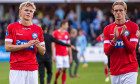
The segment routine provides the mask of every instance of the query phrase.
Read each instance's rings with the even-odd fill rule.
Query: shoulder
[[[56,34],[58,31],[58,30],[56,30],[52,32],[54,33],[52,34]]]
[[[69,35],[69,32],[67,31],[64,32]]]
[[[138,27],[138,26],[135,22],[129,21],[126,23],[129,24],[133,27]]]
[[[105,29],[107,30],[115,26],[115,23],[113,23],[108,25],[103,29]]]
[[[107,25],[104,29],[104,34],[106,34],[110,31],[113,31],[114,26],[115,28],[115,23],[114,23]]]
[[[42,31],[42,28],[39,26],[35,24],[33,24],[33,27],[37,28],[37,29]]]
[[[16,23],[12,23],[8,25],[8,29],[11,29],[16,28],[14,27],[19,25],[19,22],[14,22]]]

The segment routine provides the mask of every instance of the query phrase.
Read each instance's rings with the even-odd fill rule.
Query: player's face
[[[68,29],[69,26],[67,21],[63,26],[64,29]]]
[[[29,7],[25,6],[20,10],[20,15],[21,19],[23,19],[27,21],[31,21],[32,17],[33,19],[34,10],[32,6],[27,6]]]
[[[115,5],[113,10],[113,14],[116,20],[120,20],[124,19],[127,11],[123,9],[125,8],[121,5]]]

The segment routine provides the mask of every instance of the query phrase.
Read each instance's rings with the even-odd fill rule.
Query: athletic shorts
[[[38,70],[32,71],[16,70],[10,70],[9,79],[10,84],[38,84]]]
[[[69,68],[69,56],[68,55],[66,56],[56,56],[56,68]]]
[[[111,75],[111,84],[137,84],[137,79],[138,73],[136,72],[131,72],[129,73],[128,73],[120,75]]]

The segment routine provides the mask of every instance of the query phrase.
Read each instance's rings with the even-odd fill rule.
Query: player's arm
[[[103,41],[103,33],[99,35],[99,36],[95,39],[99,42]]]
[[[56,62],[55,53],[54,51],[55,47],[55,43],[53,41],[51,44],[52,49],[51,47],[52,51],[51,54],[52,52],[52,59],[55,63]]]
[[[131,53],[136,50],[137,42],[138,42],[139,30],[137,25],[133,26],[134,28],[133,27],[132,33],[130,37],[130,41],[129,42],[126,36],[125,37],[125,32],[127,27],[125,25],[123,28],[120,35],[121,35],[121,37],[125,46],[125,49],[129,52],[127,53]]]
[[[64,43],[58,40],[52,36],[51,37],[52,42],[54,42],[61,45],[69,47],[71,47],[71,45]]]
[[[38,53],[40,53],[42,55],[46,54],[45,53],[45,46],[44,42],[41,42],[37,39],[35,43],[35,45],[37,49]]]
[[[109,35],[108,31],[108,27],[105,27],[104,30],[104,38],[105,36],[104,43],[104,51],[107,56],[110,56],[114,50],[115,46],[115,42],[113,40],[111,43],[109,39],[108,36],[109,38],[108,33]],[[114,31],[115,31],[115,30],[114,29]]]
[[[69,56],[70,60],[70,62],[71,64],[73,59],[72,56],[72,51],[70,46],[68,50],[69,52],[69,54],[70,58]]]
[[[40,35],[36,40],[35,45],[37,49],[38,53],[41,53],[39,54],[44,55],[46,50],[45,47],[45,43],[43,37],[43,32],[41,27],[40,30]]]
[[[30,46],[34,45],[35,40],[32,40],[27,43],[28,44],[18,45],[13,45],[12,42],[9,42],[8,39],[5,39],[5,48],[6,52],[9,52],[18,51],[25,48],[29,48]]]

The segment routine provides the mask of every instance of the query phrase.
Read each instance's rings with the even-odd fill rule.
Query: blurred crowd
[[[40,26],[43,24],[46,24],[49,30],[49,33],[52,34],[52,32],[60,27],[60,21],[65,19],[65,20],[69,21],[69,30],[67,31],[71,32],[69,31],[74,28],[75,29],[82,29],[87,39],[88,45],[89,46],[93,46],[97,43],[96,38],[102,33],[105,26],[114,22],[114,18],[112,12],[111,14],[111,9],[110,12],[107,14],[105,14],[100,8],[96,7],[88,7],[84,10],[81,10],[81,15],[80,15],[81,20],[79,22],[77,18],[78,16],[75,10],[71,9],[67,12],[61,6],[57,6],[54,10],[53,8],[54,11],[50,13],[44,13],[44,10],[38,9],[36,12],[32,21],[32,23],[36,24]],[[0,17],[0,45],[4,45],[5,33],[5,32],[7,28],[8,24],[12,23],[17,22],[20,20],[18,14],[18,12],[14,10],[15,9],[11,7],[10,9],[9,7],[9,11],[4,13],[4,16]],[[132,11],[129,11],[128,13],[128,17],[125,17],[129,19],[135,22],[139,25],[140,25],[140,12],[138,8],[136,8]],[[49,10],[51,10],[50,8]]]

